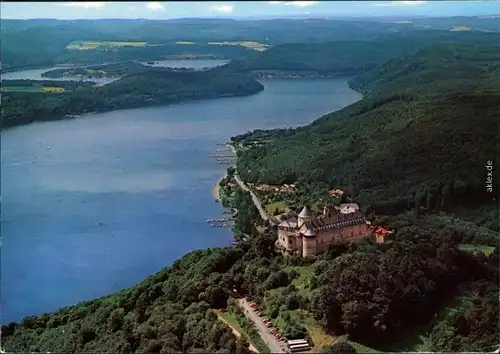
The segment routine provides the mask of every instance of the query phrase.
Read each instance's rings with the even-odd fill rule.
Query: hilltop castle
[[[324,208],[322,217],[314,217],[308,208],[305,206],[297,218],[292,219],[281,222],[278,226],[278,239],[276,242],[277,249],[286,254],[299,254],[304,257],[313,257],[327,250],[331,245],[345,243],[369,236],[371,233],[364,215],[359,209],[359,205],[352,203],[335,206],[328,204]]]

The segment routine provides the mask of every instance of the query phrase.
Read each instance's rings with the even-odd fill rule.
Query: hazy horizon
[[[500,0],[480,1],[340,1],[336,2],[306,1],[217,2],[37,2],[1,2],[1,18],[14,20],[45,19],[65,20],[116,19],[172,20],[189,18],[210,19],[232,19],[236,20],[255,19],[270,19],[306,17],[313,18],[361,18],[392,17],[460,17],[483,16],[500,16]]]

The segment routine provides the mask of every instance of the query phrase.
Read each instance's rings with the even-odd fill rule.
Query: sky
[[[411,1],[272,1],[238,2],[234,1],[212,2],[182,2],[178,1],[166,2],[20,2],[1,2],[0,14],[1,19],[20,19],[41,18],[74,19],[120,18],[127,19],[141,18],[150,19],[167,19],[191,17],[200,17],[243,18],[248,17],[257,18],[305,16],[309,17],[346,16],[352,17],[381,16],[475,16],[500,15],[500,0],[478,1],[425,1],[413,0]]]

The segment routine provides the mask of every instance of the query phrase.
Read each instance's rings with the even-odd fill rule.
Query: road
[[[237,184],[244,190],[249,192],[251,196],[252,200],[254,204],[257,208],[262,219],[265,220],[269,220],[271,221],[267,213],[263,207],[260,201],[253,191],[240,179],[239,175],[235,171],[234,177]],[[229,146],[232,151],[236,156],[236,151],[235,147],[233,145],[229,144]],[[236,170],[236,166],[232,166],[235,168]]]
[[[240,178],[237,174],[234,174],[234,178],[238,185],[244,190],[249,192],[253,201],[254,204],[257,208],[263,220],[269,220],[269,217],[266,212],[263,208],[258,198],[255,194]]]
[[[284,343],[277,340],[274,336],[270,334],[270,328],[267,328],[262,321],[262,318],[257,315],[250,306],[250,303],[245,299],[238,299],[238,302],[244,313],[247,318],[254,322],[257,331],[272,353],[286,353]]]

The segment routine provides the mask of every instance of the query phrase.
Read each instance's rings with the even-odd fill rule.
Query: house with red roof
[[[392,232],[380,226],[379,226],[375,229],[374,233],[376,240],[377,243],[383,243],[387,236],[392,233]]]

